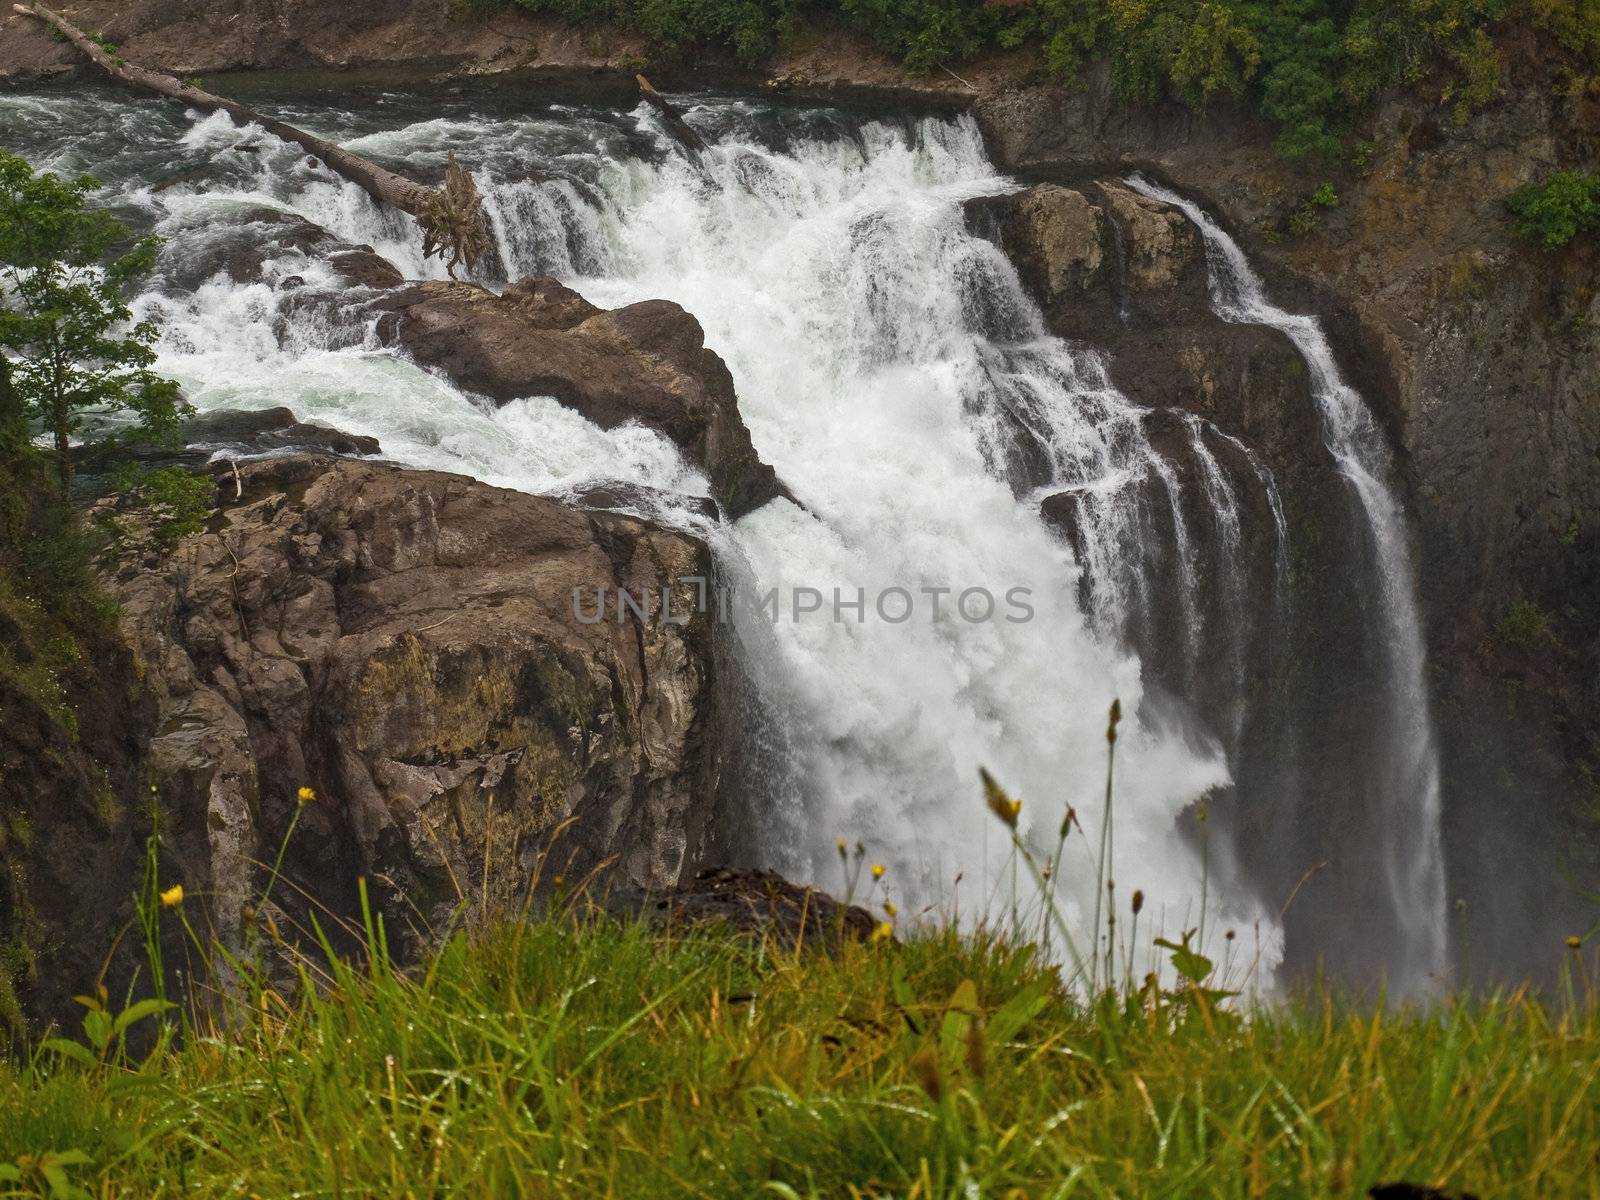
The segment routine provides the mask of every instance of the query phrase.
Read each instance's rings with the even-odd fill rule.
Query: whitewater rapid
[[[864,120],[727,99],[691,100],[686,114],[712,145],[699,163],[680,155],[646,108],[623,114],[560,104],[506,115],[454,104],[446,115],[423,115],[399,100],[362,109],[285,108],[285,117],[424,178],[438,173],[451,149],[479,178],[499,247],[486,283],[552,273],[601,306],[665,297],[692,311],[731,370],[755,445],[805,507],[778,500],[728,526],[707,523],[685,499],[707,495],[706,479],[663,437],[634,425],[603,432],[546,397],[526,397],[496,410],[295,297],[338,286],[318,262],[286,252],[251,285],[218,274],[189,289],[173,284],[185,259],[250,206],[293,212],[388,256],[409,278],[437,277],[407,223],[261,131],[120,99],[102,104],[57,97],[0,97],[0,118],[26,111],[36,164],[105,175],[120,209],[169,238],[159,278],[135,308],[162,323],[159,365],[201,410],[289,405],[299,416],[380,438],[386,457],[539,493],[622,479],[665,496],[646,513],[708,538],[729,578],[755,591],[815,588],[830,600],[819,611],[772,622],[742,607],[735,633],[780,744],[746,819],[770,864],[838,890],[837,839],[864,843],[902,910],[1002,916],[1010,899],[1004,831],[982,805],[977,768],[985,766],[1023,801],[1021,832],[1042,859],[1071,804],[1082,822],[1057,881],[1065,913],[1087,946],[1105,764],[1106,708],[1117,697],[1128,715],[1118,747],[1114,861],[1118,898],[1146,893],[1145,926],[1174,934],[1199,922],[1203,865],[1178,816],[1229,778],[1221,745],[1147,711],[1140,663],[1115,634],[1140,585],[1126,555],[1145,527],[1141,483],[1164,468],[1145,443],[1138,409],[1115,391],[1095,353],[1051,337],[1001,252],[966,230],[962,202],[1017,187],[992,169],[971,119]],[[1258,954],[1263,981],[1282,952],[1276,920],[1246,890],[1214,875],[1208,882],[1211,938],[1236,927]],[[967,588],[1027,595],[1031,619],[971,621],[950,611]],[[1047,451],[1048,487],[1018,489],[1007,472],[1019,419]],[[1062,489],[1078,495],[1086,532],[1078,556],[1038,513],[1041,494]],[[1229,481],[1203,469],[1226,548],[1238,540]],[[870,599],[899,588],[916,598],[911,620],[879,620]],[[200,174],[186,179],[159,150],[164,137]],[[833,606],[835,596],[868,598],[864,620]]]

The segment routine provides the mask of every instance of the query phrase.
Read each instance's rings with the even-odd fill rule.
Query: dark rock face
[[[576,511],[546,499],[496,489],[459,477],[342,460],[290,457],[242,467],[243,498],[223,486],[219,516],[157,569],[129,563],[110,582],[159,711],[147,765],[158,787],[175,866],[225,945],[241,940],[244,904],[253,900],[296,809],[301,785],[316,789],[291,840],[275,902],[294,914],[301,889],[339,915],[356,913],[355,880],[367,877],[392,928],[414,942],[444,929],[458,904],[475,914],[519,912],[537,871],[576,878],[598,869],[639,887],[667,889],[700,857],[730,750],[712,615],[695,611],[695,578],[714,574],[705,546],[628,517]],[[659,615],[663,588],[671,590],[675,620],[618,621],[616,591],[651,592]],[[593,622],[596,588],[606,589],[605,619]]]
[[[813,946],[835,951],[842,940],[870,938],[877,926],[872,915],[860,906],[842,904],[817,889],[797,885],[772,872],[718,867],[701,870],[693,879],[660,893],[629,889],[613,893],[606,901],[606,910],[621,919],[640,917],[666,928],[699,925],[722,925],[768,939],[785,949]]]
[[[1121,634],[1139,653],[1156,712],[1175,697],[1229,753],[1235,786],[1212,799],[1210,834],[1239,846],[1238,865],[1266,902],[1277,908],[1315,866],[1322,901],[1287,916],[1289,969],[1310,970],[1321,961],[1347,979],[1364,978],[1379,959],[1359,915],[1381,920],[1384,885],[1369,847],[1382,825],[1382,787],[1362,777],[1362,747],[1381,732],[1372,725],[1374,683],[1385,670],[1368,606],[1373,596],[1363,524],[1324,441],[1305,366],[1293,344],[1277,330],[1224,322],[1211,311],[1203,244],[1183,214],[1107,178],[1069,187],[1053,184],[969,204],[969,222],[1004,247],[1039,302],[1051,331],[1102,354],[1118,390],[1146,407],[1141,431],[1158,463],[1136,484],[1137,534],[1119,554],[1140,580]],[[1083,556],[1084,499],[1070,490],[1046,497],[1041,510]],[[1329,910],[1357,919],[1326,925]],[[1283,543],[1274,497],[1288,534]]]
[[[141,749],[153,729],[154,707],[142,693],[137,658],[110,634],[76,635],[81,656],[57,675],[69,711],[58,711],[49,693],[25,687],[27,666],[52,650],[33,643],[11,614],[16,594],[0,595],[0,654],[10,661],[0,675],[0,948],[0,1045],[17,1046],[31,1022],[35,1033],[45,1019],[76,1021],[72,997],[91,987],[104,967],[112,979],[130,978],[138,957],[128,938],[113,946],[116,931],[132,920],[149,823],[149,794],[141,773]],[[0,568],[0,586],[9,591],[9,574]]]
[[[532,395],[550,395],[606,429],[633,419],[664,433],[707,471],[718,500],[734,519],[785,492],[771,468],[760,462],[740,416],[732,378],[722,360],[705,346],[700,324],[678,305],[667,301],[646,301],[612,311],[600,310],[552,279],[527,279],[498,296],[471,283],[421,283],[385,297],[379,334],[426,366],[443,370],[457,385],[500,402]]]
[[[1459,126],[1440,118],[1428,101],[1397,95],[1382,105],[1365,134],[1377,149],[1361,172],[1336,177],[1340,201],[1307,237],[1290,236],[1286,218],[1319,183],[1326,169],[1279,159],[1263,122],[1224,101],[1198,113],[1176,106],[1148,109],[1122,104],[1097,69],[1079,91],[1023,85],[996,89],[978,99],[977,115],[1003,168],[1070,180],[1143,169],[1202,199],[1231,227],[1283,305],[1320,314],[1344,370],[1394,436],[1414,536],[1442,758],[1448,887],[1464,904],[1454,917],[1460,968],[1518,977],[1553,970],[1562,935],[1592,920],[1568,883],[1600,874],[1600,834],[1592,815],[1600,798],[1600,567],[1600,293],[1600,247],[1581,241],[1550,255],[1515,240],[1504,217],[1503,198],[1513,187],[1561,166],[1595,169],[1594,102],[1517,82],[1545,77],[1511,45],[1506,95]],[[1328,876],[1320,874],[1299,901],[1317,900]]]

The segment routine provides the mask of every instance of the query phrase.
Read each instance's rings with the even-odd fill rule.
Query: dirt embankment
[[[697,56],[693,64],[656,54],[641,36],[612,29],[582,29],[511,7],[475,12],[460,0],[352,0],[334,6],[319,0],[82,0],[56,9],[81,28],[111,40],[127,60],[183,76],[241,71],[378,70],[441,82],[502,77],[568,79],[609,75],[631,82],[634,71],[646,68],[657,81],[690,80],[824,92],[858,92],[887,99],[896,95],[959,103],[1036,71],[1034,56],[1026,52],[992,55],[959,73],[914,74],[852,35],[823,26],[802,31],[778,56],[758,69],[741,67],[725,55]],[[32,19],[9,12],[0,15],[0,83],[26,83],[81,69],[79,55]]]

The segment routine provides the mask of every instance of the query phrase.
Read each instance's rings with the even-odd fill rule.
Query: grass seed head
[[[943,1098],[944,1086],[936,1054],[932,1047],[925,1046],[911,1058],[909,1065],[926,1094],[937,1103]]]
[[[1016,830],[1022,805],[1021,800],[1013,800],[989,773],[986,769],[980,768],[980,776],[983,786],[987,805],[992,812],[1012,830]]]

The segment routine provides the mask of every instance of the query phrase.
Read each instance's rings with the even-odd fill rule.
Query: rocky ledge
[[[146,758],[163,814],[164,877],[183,879],[225,944],[234,944],[296,812],[300,813],[273,901],[291,911],[314,906],[353,915],[356,879],[369,879],[393,930],[442,931],[459,905],[474,913],[518,911],[538,873],[575,877],[599,870],[638,888],[667,889],[698,860],[730,752],[713,617],[696,611],[694,577],[711,578],[715,567],[702,543],[625,516],[587,512],[456,476],[308,455],[243,466],[240,493],[224,479],[216,518],[159,565],[124,561],[108,578],[158,710]],[[617,618],[616,590],[656,598],[670,590],[676,622]],[[593,621],[596,590],[609,596],[605,620]]]
[[[444,371],[458,386],[501,403],[531,395],[549,395],[605,429],[633,420],[662,432],[708,473],[715,497],[733,519],[786,492],[770,467],[759,460],[740,414],[732,376],[719,356],[705,346],[703,330],[695,318],[675,302],[653,299],[610,311],[600,309],[552,278],[527,278],[498,295],[475,284],[428,281],[397,290],[378,302],[384,314],[378,323],[379,337],[405,350],[422,365]]]

